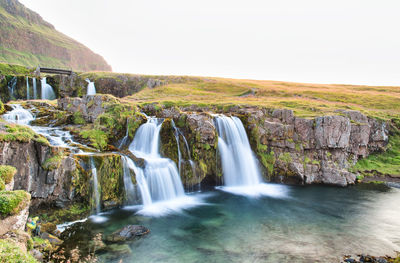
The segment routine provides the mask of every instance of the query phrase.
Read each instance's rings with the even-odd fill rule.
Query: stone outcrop
[[[47,160],[56,155],[64,155],[63,149],[56,147],[51,147],[34,141],[26,142],[10,141],[12,142],[0,142],[0,163],[10,165],[16,167],[18,171],[14,178],[13,190],[25,190],[30,193],[33,199],[33,205],[43,202],[66,201],[72,199],[72,189],[70,188],[72,175],[75,169],[75,164],[74,159],[68,156],[61,157],[58,167],[51,169],[44,169]]]
[[[357,111],[339,111],[338,115],[317,117],[312,119],[299,118],[294,116],[292,110],[280,110],[268,111],[264,109],[247,108],[240,110],[236,113],[242,114],[242,119],[246,124],[254,149],[266,170],[267,178],[271,181],[304,184],[319,183],[341,185],[354,184],[356,176],[349,171],[350,167],[356,163],[359,158],[367,157],[370,152],[384,149],[388,141],[388,132],[386,128],[386,123],[369,118]]]
[[[29,210],[30,202],[23,202],[22,205],[25,206],[20,208],[18,213],[7,217],[0,220],[0,236],[2,236],[7,233],[11,231],[23,231],[25,230],[25,226],[29,215]]]

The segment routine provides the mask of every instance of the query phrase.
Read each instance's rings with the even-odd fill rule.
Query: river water
[[[288,186],[286,197],[265,196],[258,198],[250,198],[216,190],[211,190],[196,195],[204,200],[205,204],[177,213],[162,217],[147,217],[136,214],[136,210],[119,209],[111,211],[106,215],[109,219],[106,223],[96,223],[89,220],[80,226],[94,232],[101,232],[106,235],[128,224],[139,224],[148,227],[151,231],[150,235],[129,243],[133,253],[124,258],[113,253],[98,254],[99,258],[105,262],[119,262],[120,257],[126,262],[339,262],[343,255],[361,253],[377,255],[394,254],[394,250],[400,250],[400,212],[399,208],[400,190],[383,186],[360,185],[346,188],[315,186]],[[81,246],[88,242],[84,237],[71,235],[70,246]]]

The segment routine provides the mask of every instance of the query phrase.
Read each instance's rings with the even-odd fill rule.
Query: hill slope
[[[40,15],[27,8],[16,0],[0,0],[0,62],[5,62],[15,64],[19,64],[30,67],[35,67],[39,65],[45,67],[68,68],[78,71],[94,71],[98,70],[107,71],[111,71],[111,67],[107,63],[100,55],[94,53],[88,48],[69,37],[59,32],[50,24],[42,19]]]

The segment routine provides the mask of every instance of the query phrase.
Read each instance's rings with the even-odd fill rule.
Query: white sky
[[[382,85],[400,85],[400,0],[202,0],[29,0],[19,0],[25,5],[38,13],[60,31],[79,41],[103,56],[116,72],[210,76],[323,83],[344,83]]]

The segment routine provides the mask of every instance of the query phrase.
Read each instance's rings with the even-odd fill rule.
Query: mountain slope
[[[0,0],[0,62],[4,62],[23,65],[31,67],[35,67],[39,65],[43,67],[70,68],[77,71],[111,71],[111,67],[107,63],[100,55],[94,53],[88,48],[69,37],[59,32],[50,24],[42,19],[40,15],[27,8],[16,0]]]

